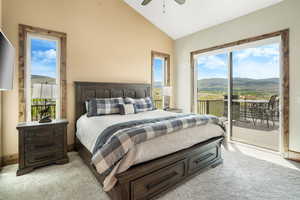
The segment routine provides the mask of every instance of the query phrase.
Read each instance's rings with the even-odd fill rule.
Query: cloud
[[[56,55],[57,57],[56,50],[54,49],[50,49],[45,51],[38,50],[40,51],[32,51],[32,60],[33,62],[37,62],[43,64],[48,64],[55,63],[56,61]]]
[[[279,55],[279,48],[277,44],[271,44],[273,45],[269,45],[261,47],[254,48],[250,48],[243,50],[238,51],[236,54],[237,58],[240,60],[246,59],[250,57],[268,57],[266,58],[273,57],[278,57]]]
[[[239,63],[238,62],[238,66],[233,67],[233,76],[236,77],[245,78],[262,79],[279,77],[279,62],[275,62],[272,60],[271,60],[267,62],[258,62],[254,60],[250,61],[247,61]]]
[[[267,45],[255,48],[250,48],[234,52],[233,69],[233,73],[235,77],[248,78],[259,79],[279,77],[279,62],[280,58],[279,53],[279,44],[273,44],[271,45]],[[204,56],[198,58],[198,79],[209,78],[227,78],[228,69],[227,68],[227,57],[222,54],[218,54],[220,55]]]
[[[210,55],[212,56],[202,56],[198,58],[198,65],[203,65],[200,67],[211,69],[216,69],[221,67],[222,68],[227,66],[226,61],[225,61],[221,58],[215,55]]]
[[[47,49],[49,50],[42,50],[32,51],[31,69],[32,73],[33,74],[37,75],[41,75],[53,77],[56,77],[56,50],[52,49]]]
[[[36,75],[40,75],[47,76],[55,78],[56,76],[56,70],[55,66],[51,65],[41,65],[38,63],[32,63],[31,69],[32,73],[32,74]]]

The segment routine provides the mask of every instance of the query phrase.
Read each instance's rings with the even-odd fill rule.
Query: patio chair
[[[256,127],[256,123],[258,119],[260,119],[262,123],[263,119],[263,109],[260,104],[252,103],[247,104],[249,105],[250,116],[251,116],[254,127]]]
[[[275,118],[279,108],[277,107],[279,106],[278,101],[278,95],[274,95],[272,96],[271,96],[267,105],[255,104],[257,103],[250,104],[249,108],[254,126],[255,128],[257,120],[260,119],[262,124],[266,119],[268,128],[270,128],[269,121],[271,120],[273,123],[273,128],[275,125]]]
[[[266,117],[268,129],[270,127],[269,124],[270,119],[273,123],[273,128],[275,125],[275,119],[276,115],[279,110],[279,100],[278,95],[274,95],[272,96],[271,96],[266,109],[264,109],[264,114],[263,112],[265,119]]]

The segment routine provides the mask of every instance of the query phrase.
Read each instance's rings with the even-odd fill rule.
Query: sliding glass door
[[[275,40],[273,42],[265,41],[245,46],[225,50],[221,53],[212,53],[205,55],[198,55],[195,59],[196,64],[195,71],[197,80],[195,81],[196,91],[195,98],[197,103],[196,112],[200,114],[210,114],[220,117],[227,125],[228,135],[230,135],[231,140],[245,143],[277,151],[279,151],[280,125],[280,80],[280,66],[279,62],[280,58],[280,42]]]
[[[232,52],[233,57],[232,74],[232,92],[233,96],[232,103],[232,113],[238,115],[233,115],[232,120],[232,140],[238,141],[277,151],[279,151],[279,111],[280,99],[279,84],[280,80],[279,71],[279,43],[272,43],[274,44],[260,45],[254,47],[238,50]]]

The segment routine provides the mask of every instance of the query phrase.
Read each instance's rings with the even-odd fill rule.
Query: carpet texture
[[[288,168],[248,156],[238,151],[233,152],[231,151],[223,150],[224,164],[200,174],[183,185],[163,196],[158,199],[163,200],[300,200],[300,171],[295,169]],[[0,199],[3,200],[109,200],[108,196],[103,192],[100,186],[89,170],[81,160],[76,152],[69,153],[70,163],[63,165],[54,165],[37,169],[33,172],[23,176],[16,177],[15,173],[18,165],[13,165],[3,168],[0,174]],[[294,164],[298,168],[298,164]]]

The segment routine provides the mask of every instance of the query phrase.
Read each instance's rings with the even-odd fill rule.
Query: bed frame
[[[216,137],[183,150],[146,162],[130,167],[128,170],[116,176],[118,181],[115,187],[107,193],[112,200],[146,200],[156,198],[159,196],[172,189],[201,172],[210,167],[214,167],[221,163],[222,163],[221,152],[221,144],[224,138],[221,135],[220,137]],[[85,107],[85,101],[89,98],[104,98],[125,96],[135,98],[140,98],[150,96],[151,86],[148,84],[135,84],[113,83],[75,82],[75,101],[76,99],[75,116],[76,121],[80,116],[86,112]],[[99,174],[91,163],[92,154],[86,149],[76,137],[75,143],[75,147],[80,156],[93,173],[98,181],[102,185],[104,177]]]

